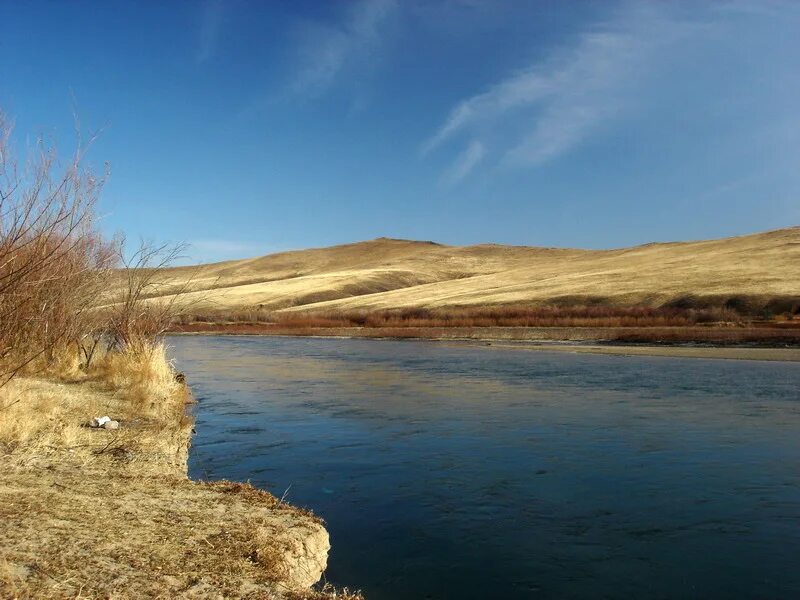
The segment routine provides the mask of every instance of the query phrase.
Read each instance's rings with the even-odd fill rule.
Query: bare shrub
[[[271,317],[274,323],[287,328],[330,327],[402,328],[407,327],[655,327],[662,326],[678,327],[740,319],[735,312],[721,308],[691,309],[664,307],[561,306],[510,306],[426,308],[415,308],[363,311],[306,311],[274,313]]]
[[[60,348],[82,337],[92,319],[92,303],[86,300],[96,297],[114,265],[114,245],[104,241],[95,229],[94,207],[108,172],[99,176],[83,165],[85,153],[91,143],[83,144],[79,141],[77,149],[64,165],[59,161],[54,147],[41,138],[37,139],[26,160],[20,165],[13,150],[11,121],[0,112],[0,386],[22,369],[45,366],[53,361]]]
[[[85,154],[94,137],[84,144],[78,135],[77,149],[64,164],[58,160],[56,150],[42,138],[37,139],[25,161],[15,159],[11,122],[0,112],[0,387],[21,371],[45,371],[74,377],[91,369],[96,358],[112,351],[137,354],[137,366],[162,361],[165,370],[170,370],[157,339],[180,310],[182,294],[191,284],[191,279],[174,284],[164,280],[160,271],[180,256],[184,246],[141,244],[131,256],[125,256],[124,239],[105,240],[97,230],[94,209],[108,171],[99,177],[84,165]],[[169,291],[169,299],[155,299]]]
[[[129,258],[124,256],[124,239],[119,246],[119,257],[124,267],[116,274],[115,289],[111,303],[103,309],[107,317],[107,331],[112,349],[137,352],[150,346],[153,340],[165,332],[184,307],[181,301],[193,282],[191,277],[179,283],[164,278],[162,272],[179,258],[185,248],[184,244],[168,245],[158,245],[142,242]]]

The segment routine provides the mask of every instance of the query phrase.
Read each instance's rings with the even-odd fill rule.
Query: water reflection
[[[794,597],[800,590],[795,558],[800,550],[800,443],[800,364],[552,354],[415,342],[255,338],[180,337],[169,340],[200,401],[191,469],[195,477],[249,479],[281,496],[287,488],[292,501],[312,508],[327,519],[334,546],[328,577],[335,582],[363,586],[370,599],[525,597]]]

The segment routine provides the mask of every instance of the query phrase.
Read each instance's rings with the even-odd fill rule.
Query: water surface
[[[173,353],[197,396],[197,432],[189,462],[192,477],[247,480],[325,517],[333,541],[327,579],[335,584],[362,587],[370,600],[445,598],[798,598],[800,587],[800,364],[786,363],[565,354],[426,342],[291,338],[186,336],[169,338]]]

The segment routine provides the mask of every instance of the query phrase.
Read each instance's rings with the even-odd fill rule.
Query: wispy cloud
[[[298,47],[300,58],[294,77],[290,84],[291,94],[302,96],[316,96],[325,91],[347,67],[355,63],[370,60],[378,49],[381,40],[380,29],[397,8],[396,0],[362,0],[351,5],[342,22],[334,24],[306,23],[301,28]]]
[[[222,0],[205,0],[202,5],[200,10],[199,21],[197,32],[197,47],[195,58],[197,64],[201,64],[211,59],[216,54],[221,29],[224,16],[225,6]]]
[[[487,91],[465,99],[456,105],[442,124],[422,146],[423,157],[462,135],[469,135],[482,145],[481,158],[489,148],[498,153],[498,160],[505,165],[524,166],[539,165],[571,150],[612,119],[635,99],[635,86],[631,84],[645,71],[652,52],[679,39],[693,26],[669,18],[653,7],[632,9],[607,22],[577,36],[574,42],[491,86]]]
[[[447,186],[455,185],[468,175],[483,158],[485,154],[485,149],[483,144],[477,140],[472,140],[457,157],[453,163],[447,170],[442,178],[442,182]]]

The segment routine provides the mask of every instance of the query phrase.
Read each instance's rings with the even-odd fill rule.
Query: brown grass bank
[[[310,590],[326,567],[329,538],[320,520],[309,512],[286,505],[268,493],[240,483],[190,481],[185,467],[193,425],[184,408],[190,394],[165,361],[163,346],[139,355],[114,354],[100,360],[90,374],[77,371],[62,377],[17,377],[0,391],[0,598],[357,598],[344,592]],[[120,422],[119,430],[86,427],[92,417],[108,415]]]

